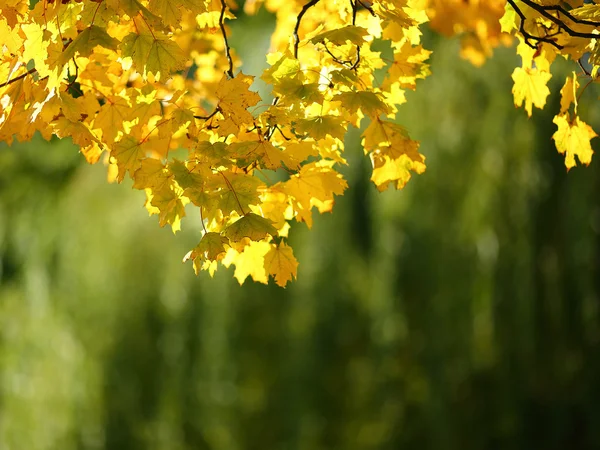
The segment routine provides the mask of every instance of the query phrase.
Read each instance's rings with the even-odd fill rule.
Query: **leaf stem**
[[[223,172],[218,172],[221,174],[225,181],[228,187],[234,196],[242,214],[244,216],[246,215],[238,197],[237,194],[234,189],[229,180],[225,176]]]
[[[2,88],[22,79],[26,77],[26,76],[37,72],[36,68],[33,68],[28,71],[12,79],[11,79],[4,83],[0,84],[0,88]]]
[[[227,5],[225,0],[221,0],[221,4],[222,6],[220,15],[219,20],[219,25],[222,33],[225,46],[225,53],[228,60],[229,66],[226,72],[229,78],[234,78],[233,69],[233,63],[232,59],[226,31],[224,25],[224,16],[226,9]]]
[[[317,4],[321,0],[311,0],[306,4],[305,4],[299,14],[298,13],[296,24],[293,32],[294,40],[294,56],[297,60],[298,56],[298,48],[300,40],[299,37],[298,32],[300,25],[302,19],[305,13],[313,6]]]

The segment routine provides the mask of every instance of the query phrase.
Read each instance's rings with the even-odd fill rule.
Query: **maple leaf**
[[[237,279],[240,285],[244,283],[245,279],[250,276],[254,282],[268,283],[268,275],[265,266],[265,257],[271,248],[270,244],[264,241],[258,242],[253,241],[244,247],[241,253],[232,248],[229,248],[222,262],[227,267],[234,263],[235,267],[234,276]]]
[[[114,144],[111,151],[111,156],[115,159],[118,169],[117,182],[122,182],[127,171],[132,177],[136,171],[141,167],[141,162],[147,153],[138,140],[131,136],[127,135],[122,139]]]
[[[233,143],[229,146],[230,156],[247,165],[253,161],[260,160],[265,168],[273,170],[281,167],[281,161],[283,156],[281,151],[274,147],[269,141],[261,140],[257,141],[249,141]]]
[[[380,114],[389,112],[389,106],[384,103],[376,93],[368,91],[353,91],[351,92],[345,92],[335,95],[332,99],[332,101],[341,101],[345,109],[347,109],[354,114],[359,109],[368,116],[377,118]]]
[[[107,102],[101,107],[95,118],[93,125],[93,129],[102,130],[103,140],[108,143],[112,143],[115,140],[119,133],[125,131],[125,123],[129,117],[131,106],[128,99],[118,96],[110,96],[106,98]]]
[[[169,165],[169,169],[173,174],[177,182],[183,189],[192,188],[204,185],[204,180],[202,175],[198,173],[194,172],[186,167],[185,163],[175,158]]]
[[[373,120],[363,134],[363,144],[365,151],[369,151],[370,156],[373,166],[373,171],[371,179],[379,191],[387,190],[390,182],[394,182],[397,189],[401,189],[411,177],[411,171],[418,173],[423,173],[425,169],[424,158],[418,151],[419,143],[411,139],[406,131],[402,126],[388,121]]]
[[[550,92],[546,84],[550,79],[552,75],[548,72],[530,68],[523,68],[517,67],[513,72],[512,77],[514,84],[513,90],[515,106],[520,106],[524,103],[528,116],[532,115],[532,105],[542,109],[546,103],[546,99]]]
[[[247,110],[248,107],[256,105],[260,100],[260,96],[255,92],[249,90],[251,84],[252,84],[254,77],[246,75],[239,72],[234,79],[229,79],[225,74],[220,81],[215,94],[218,100],[218,107],[224,116],[228,117],[237,125],[248,124],[253,122],[253,117]]]
[[[283,183],[283,191],[293,199],[294,208],[297,214],[297,220],[305,222],[309,228],[312,226],[312,216],[311,209],[316,206],[321,213],[331,211],[333,204],[334,195],[340,195],[347,187],[347,183],[341,176],[341,175],[332,169],[333,162],[323,161],[305,164],[298,174],[291,176],[290,179]]]
[[[258,178],[252,175],[240,174],[225,174],[220,172],[223,178],[224,185],[219,185],[219,190],[217,194],[219,201],[218,206],[224,213],[229,214],[234,211],[243,216],[249,209],[249,205],[260,203],[259,196],[259,188],[263,187],[264,183]]]
[[[121,49],[123,56],[131,58],[135,67],[144,77],[148,74],[154,74],[157,79],[168,77],[173,71],[185,68],[186,59],[185,55],[177,43],[171,40],[166,36],[162,36],[156,33],[149,32],[140,34],[136,33],[129,33],[123,40],[121,44]]]
[[[286,286],[287,282],[296,277],[298,263],[291,248],[282,241],[278,246],[272,246],[268,253],[265,256],[265,270],[271,275],[273,275],[277,284],[282,287]]]
[[[331,115],[321,115],[310,118],[297,120],[295,124],[296,131],[316,140],[324,139],[328,135],[343,141],[346,130],[342,117]]]
[[[585,123],[575,116],[574,120],[570,120],[569,113],[559,115],[554,118],[553,122],[558,126],[558,130],[554,133],[553,138],[555,141],[558,152],[565,155],[565,164],[568,170],[576,166],[575,155],[582,164],[588,165],[591,161],[593,152],[590,141],[597,135],[590,126]]]
[[[323,32],[310,39],[310,42],[315,43],[321,43],[326,40],[336,45],[342,45],[348,42],[359,45],[365,41],[365,37],[369,35],[368,30],[359,26],[350,25],[335,29]]]
[[[147,199],[146,207],[150,214],[159,214],[159,225],[162,227],[169,223],[174,233],[180,230],[180,223],[182,218],[186,215],[184,207],[188,200],[181,195],[181,189],[166,183],[161,188],[156,190],[152,189],[146,189]]]
[[[561,95],[561,102],[560,113],[562,114],[568,111],[571,104],[575,105],[574,111],[577,113],[577,90],[579,86],[579,82],[577,80],[577,76],[574,71],[572,77],[567,77],[565,83],[561,89],[560,93]]]
[[[416,87],[416,80],[425,78],[430,74],[429,65],[424,63],[429,57],[431,52],[426,50],[421,46],[412,46],[409,42],[405,42],[398,52],[394,52],[394,60],[387,74],[386,81],[386,85],[390,83],[398,83],[400,87],[407,88],[414,90]]]
[[[119,41],[109,35],[104,28],[94,25],[92,25],[85,29],[75,38],[58,59],[58,62],[61,66],[65,64],[77,54],[81,56],[90,56],[97,45],[107,49],[116,50],[119,43]]]
[[[258,241],[263,239],[268,235],[275,236],[277,235],[277,231],[269,220],[253,213],[248,213],[230,225],[223,231],[223,235],[230,239],[233,242],[238,242],[245,238],[248,238],[253,241]]]
[[[154,190],[160,190],[168,181],[170,176],[163,162],[157,159],[151,158],[145,158],[140,161],[140,166],[134,173],[134,181],[133,188],[138,189],[143,189],[150,188]]]
[[[166,25],[178,28],[182,26],[181,21],[183,9],[186,9],[190,11],[195,15],[201,13],[206,12],[205,4],[203,0],[149,0],[148,8],[152,13],[161,18],[162,22]]]
[[[217,261],[223,259],[226,252],[225,245],[229,245],[229,240],[225,237],[215,232],[207,232],[202,238],[197,246],[189,252],[186,255],[183,259],[183,263],[192,259],[194,268],[196,274],[198,274],[202,267],[205,261]]]

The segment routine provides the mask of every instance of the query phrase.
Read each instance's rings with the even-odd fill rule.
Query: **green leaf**
[[[184,189],[201,186],[203,185],[203,179],[201,175],[190,171],[183,162],[177,159],[175,159],[169,164],[169,168],[173,174],[178,184]]]
[[[365,40],[364,38],[369,34],[367,29],[353,25],[349,25],[338,29],[326,31],[317,35],[309,41],[315,44],[324,42],[326,40],[336,45],[342,45],[348,42],[358,45],[362,44]]]
[[[141,34],[131,33],[122,40],[121,49],[124,57],[131,57],[136,70],[145,76],[150,73],[154,74],[157,79],[168,77],[173,71],[179,70],[185,67],[186,58],[185,55],[177,43],[164,36],[143,33]]]
[[[367,91],[355,91],[353,92],[345,92],[335,95],[332,99],[332,101],[340,101],[343,105],[344,109],[347,109],[354,114],[359,108],[365,114],[371,117],[377,117],[382,113],[389,113],[389,107],[382,101],[378,95],[373,92]]]
[[[102,28],[93,24],[91,26],[82,31],[71,43],[58,59],[59,65],[64,65],[78,53],[82,56],[88,56],[92,54],[93,50],[97,45],[109,49],[116,50],[119,41],[113,38]]]
[[[233,242],[238,242],[247,237],[248,238],[254,241],[259,241],[263,239],[268,235],[272,235],[274,238],[277,234],[277,231],[272,224],[270,220],[264,218],[253,213],[249,213],[244,216],[232,224],[223,231],[223,235],[230,239]]]
[[[343,125],[342,117],[330,115],[323,115],[296,121],[296,131],[304,134],[316,140],[324,139],[328,135],[343,141],[346,130]]]

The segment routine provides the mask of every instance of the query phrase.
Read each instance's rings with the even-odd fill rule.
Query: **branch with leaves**
[[[88,162],[106,161],[113,181],[133,180],[133,188],[145,193],[147,210],[176,233],[186,221],[186,211],[197,208],[202,221],[198,244],[186,256],[196,271],[207,270],[212,274],[220,265],[235,266],[234,275],[241,283],[247,278],[266,283],[270,278],[283,287],[296,276],[297,262],[287,241],[291,221],[313,225],[313,212],[331,212],[336,198],[348,187],[338,168],[346,163],[344,139],[349,126],[363,129],[361,142],[372,167],[371,179],[376,189],[401,188],[416,174],[422,174],[427,166],[419,145],[395,119],[407,91],[416,89],[418,81],[430,75],[427,62],[430,52],[421,46],[422,25],[430,19],[432,28],[449,35],[460,29],[469,31],[461,53],[479,65],[504,38],[499,27],[507,1],[515,10],[502,19],[504,29],[520,38],[517,50],[524,63],[513,72],[515,102],[531,114],[533,107],[544,107],[552,60],[560,53],[580,62],[586,52],[592,67],[582,75],[595,81],[600,59],[595,33],[600,7],[577,1],[499,0],[454,2],[430,0],[430,4],[405,0],[370,0],[281,2],[271,11],[277,18],[267,69],[259,74],[233,73],[240,66],[231,47],[225,20],[235,20],[235,2],[204,0],[174,3],[143,0],[132,2],[38,2],[30,9],[26,0],[1,4],[0,28],[3,32],[0,73],[9,74],[0,84],[0,141],[29,140],[37,131],[45,137],[71,138]],[[577,115],[577,104],[585,87],[580,90],[576,73],[564,84],[555,140],[567,166],[590,162],[593,132]],[[272,103],[251,89],[257,75],[271,88]],[[268,2],[257,0],[246,4],[247,10],[272,7]],[[389,48],[391,55],[384,60],[377,48]]]

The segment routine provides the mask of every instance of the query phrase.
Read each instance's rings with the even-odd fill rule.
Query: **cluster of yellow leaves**
[[[512,40],[508,34],[502,32],[499,20],[504,14],[506,0],[428,0],[429,6],[428,12],[431,20],[431,26],[437,31],[447,36],[461,35],[461,55],[475,65],[480,66],[492,55],[493,49],[501,44],[509,45]]]
[[[267,67],[261,78],[271,85],[274,100],[263,99],[251,89],[254,77],[235,70],[239,64],[227,43],[227,20],[233,19],[237,6],[232,0],[39,0],[31,9],[29,0],[5,0],[0,3],[0,141],[29,140],[36,131],[47,137],[72,138],[90,164],[102,160],[109,164],[110,177],[119,182],[131,177],[134,188],[146,192],[146,209],[176,232],[193,207],[201,219],[201,240],[183,259],[192,261],[195,270],[208,269],[212,274],[219,263],[236,266],[234,275],[241,283],[248,277],[265,284],[271,276],[280,287],[296,277],[298,263],[287,240],[291,220],[312,225],[312,211],[327,212],[333,208],[335,196],[342,194],[348,185],[335,168],[344,163],[344,137],[349,126],[369,123],[363,135],[364,147],[373,164],[373,181],[380,191],[391,183],[400,189],[413,173],[425,170],[424,159],[404,128],[393,122],[399,105],[405,101],[404,89],[415,89],[416,81],[430,74],[426,61],[430,53],[421,47],[419,26],[427,20],[422,0],[245,1],[247,14],[263,6],[278,15]],[[394,57],[386,62],[371,46],[377,40],[388,42]],[[375,70],[388,67],[384,82],[375,82]]]
[[[600,1],[595,1],[591,4],[581,0],[427,0],[428,10],[432,28],[447,36],[462,35],[461,55],[479,67],[498,45],[510,43],[514,34],[518,39],[517,53],[522,59],[521,67],[514,68],[512,76],[514,83],[513,92],[515,106],[522,106],[530,117],[534,107],[543,108],[550,93],[547,85],[552,76],[550,67],[558,55],[577,61],[581,60],[584,72],[568,77],[561,92],[563,97],[561,109],[553,121],[559,127],[554,137],[558,151],[565,156],[565,164],[568,170],[576,165],[575,154],[582,164],[589,164],[593,153],[590,140],[596,136],[592,128],[577,116],[577,101],[579,84],[578,78],[584,77],[595,82],[600,66],[600,40],[593,38],[600,28]],[[588,54],[590,59],[581,58]],[[573,112],[568,111],[573,104]]]
[[[591,161],[594,131],[577,116],[579,77],[595,79],[600,65],[600,46],[596,37],[600,16],[600,5],[569,0],[246,0],[243,10],[250,15],[263,6],[277,16],[276,26],[262,79],[272,88],[272,98],[263,99],[251,89],[254,77],[235,70],[240,65],[227,42],[227,20],[234,19],[237,6],[233,0],[39,0],[4,0],[0,5],[0,141],[29,140],[34,133],[72,139],[91,164],[103,159],[109,166],[109,177],[119,182],[131,177],[134,188],[146,192],[146,209],[176,232],[192,208],[201,218],[201,241],[183,259],[192,261],[195,270],[216,271],[218,263],[236,266],[234,275],[241,283],[248,277],[265,284],[271,276],[281,286],[296,277],[298,264],[287,241],[291,220],[313,225],[312,211],[329,212],[348,185],[336,168],[346,163],[343,140],[350,125],[364,129],[361,141],[373,167],[371,180],[381,192],[391,185],[401,189],[414,174],[425,171],[424,156],[419,153],[419,143],[394,121],[407,89],[415,90],[417,81],[429,75],[429,52],[422,47],[420,26],[431,18],[432,27],[447,35],[463,35],[462,55],[478,65],[513,34],[521,40],[517,50],[523,64],[513,72],[515,102],[531,115],[533,107],[542,108],[547,100],[551,65],[558,54],[577,60],[589,53],[590,72],[569,77],[562,90],[561,110],[554,120],[559,130],[553,135],[559,152],[564,153],[567,168]],[[372,46],[376,42],[392,54],[385,58]],[[374,76],[380,68],[386,73],[382,81]]]
[[[531,116],[533,107],[543,108],[550,93],[547,83],[552,78],[551,66],[558,55],[579,62],[583,72],[567,78],[561,90],[561,107],[553,122],[557,125],[558,129],[553,136],[558,152],[565,155],[565,164],[568,170],[576,165],[575,155],[585,166],[591,162],[593,152],[590,140],[597,136],[592,128],[577,116],[577,100],[580,93],[578,80],[582,77],[595,81],[600,62],[597,57],[598,47],[596,39],[592,38],[600,25],[600,4],[584,4],[584,0],[537,0],[532,4],[519,0],[515,0],[516,9],[508,4],[501,22],[503,31],[515,33],[520,41],[516,51],[522,58],[522,65],[514,70],[512,77],[514,84],[513,90],[515,106],[524,106],[528,116]],[[581,58],[586,54],[590,54],[588,62]],[[590,70],[585,69],[584,65],[590,65]]]

